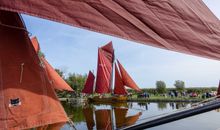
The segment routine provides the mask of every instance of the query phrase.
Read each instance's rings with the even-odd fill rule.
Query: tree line
[[[143,87],[142,92],[147,92],[147,93],[156,95],[159,94],[163,94],[167,93],[171,91],[176,91],[180,93],[182,92],[186,92],[189,93],[194,92],[198,94],[201,94],[207,92],[215,91],[218,89],[215,87],[194,87],[186,88],[185,86],[185,82],[181,80],[176,80],[174,83],[175,88],[167,88],[166,83],[163,81],[156,81],[155,86],[157,87],[155,88],[144,88]],[[58,74],[66,81],[75,92],[75,94],[80,95],[81,92],[84,86],[87,76],[87,74],[84,74],[70,73],[66,76],[64,76],[64,72],[63,71],[59,69],[55,69]],[[58,91],[58,96],[61,97],[65,97],[70,93],[65,91],[61,92]],[[136,92],[134,90],[128,89],[128,92],[131,93],[136,94]]]

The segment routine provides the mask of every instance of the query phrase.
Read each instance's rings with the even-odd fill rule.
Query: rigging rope
[[[22,83],[23,75],[24,67],[24,63],[21,63],[21,68],[20,79],[20,83]]]

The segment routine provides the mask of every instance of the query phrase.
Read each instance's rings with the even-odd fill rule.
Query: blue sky
[[[97,61],[97,48],[111,41],[112,41],[116,52],[116,56],[121,62],[131,76],[141,88],[150,88],[155,87],[155,82],[159,80],[165,81],[168,87],[173,87],[174,81],[177,80],[181,80],[185,81],[186,87],[200,87],[217,86],[220,78],[220,61],[212,60],[194,56],[169,51],[156,48],[117,38],[85,30],[62,24],[38,18],[25,15],[23,15],[24,20],[29,31],[33,36],[37,36],[40,43],[41,49],[45,54],[47,59],[52,65],[53,67],[61,69],[67,74],[70,72],[84,74],[91,70],[96,71]],[[220,0],[203,0],[207,5],[220,20]]]

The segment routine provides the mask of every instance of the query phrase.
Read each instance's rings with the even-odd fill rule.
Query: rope
[[[24,66],[24,62],[23,64],[22,62],[21,67],[20,79],[20,83],[22,83],[23,76]]]
[[[73,121],[72,121],[70,118],[68,122],[70,126],[71,127],[75,130],[77,130],[74,125]]]

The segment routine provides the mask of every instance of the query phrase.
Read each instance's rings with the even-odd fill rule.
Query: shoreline
[[[204,100],[205,99],[200,98],[202,99],[198,98],[194,99],[186,99],[176,98],[177,99],[173,98],[173,99],[168,98],[170,99],[164,98],[160,98],[156,99],[152,98],[154,99],[148,98],[130,98],[132,99],[128,99],[127,102],[200,102]],[[88,99],[78,98],[59,98],[59,101],[73,101],[78,102],[76,101],[82,102],[87,100]]]
[[[161,99],[149,99],[151,98],[145,99],[140,98],[138,99],[128,99],[128,102],[201,102],[203,100],[205,99],[165,99],[167,98]]]

